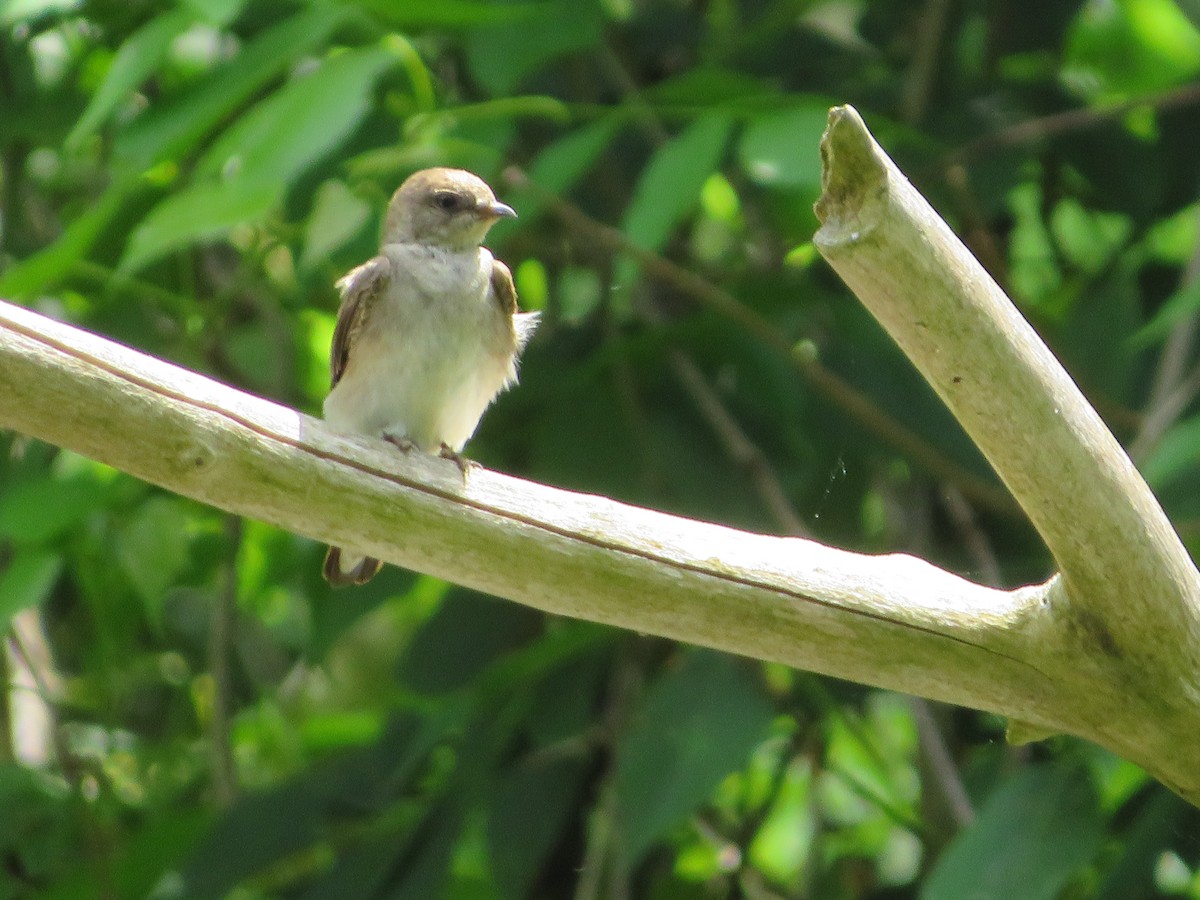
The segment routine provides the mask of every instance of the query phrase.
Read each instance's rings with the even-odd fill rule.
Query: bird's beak
[[[514,209],[506,204],[496,201],[489,204],[481,204],[479,211],[481,215],[491,219],[508,218],[517,218],[517,214]]]

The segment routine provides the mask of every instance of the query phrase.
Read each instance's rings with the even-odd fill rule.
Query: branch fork
[[[1067,732],[1089,738],[1144,766],[1183,797],[1200,802],[1200,577],[1151,492],[1076,387],[1001,291],[874,142],[855,111],[833,109],[822,150],[827,168],[816,246],[923,372],[975,440],[1042,535],[1063,573],[1042,584],[1005,591],[980,586],[907,555],[859,555],[800,538],[754,535],[474,469],[465,483],[455,464],[421,454],[402,456],[382,442],[337,435],[322,422],[22,308],[0,302],[0,425],[55,443],[202,502],[535,607],[1002,714],[1039,733]]]

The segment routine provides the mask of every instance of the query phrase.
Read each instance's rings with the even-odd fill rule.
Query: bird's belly
[[[472,435],[486,407],[514,375],[512,355],[501,352],[493,336],[500,323],[476,322],[410,322],[402,335],[391,341],[360,347],[358,358],[326,400],[325,417],[333,426],[345,430],[408,438],[426,451],[436,451],[443,443],[458,451]]]

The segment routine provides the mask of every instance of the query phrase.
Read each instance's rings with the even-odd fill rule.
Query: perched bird
[[[468,465],[460,454],[490,402],[517,379],[517,358],[536,326],[537,314],[519,313],[511,271],[480,244],[496,220],[517,215],[511,207],[499,202],[486,182],[468,171],[431,167],[406,179],[390,200],[380,253],[338,281],[341,299],[332,345],[330,392],[324,404],[324,419],[337,430],[381,436],[406,452],[416,448],[454,460],[466,475]],[[364,584],[378,572],[382,563],[351,548],[329,548],[322,572],[331,585]]]

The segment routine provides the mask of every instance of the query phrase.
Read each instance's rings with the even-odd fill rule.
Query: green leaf
[[[1177,796],[1160,787],[1138,811],[1134,820],[1121,836],[1119,856],[1107,872],[1095,896],[1099,900],[1128,900],[1134,898],[1161,896],[1155,889],[1156,866],[1163,854],[1163,849],[1171,845],[1172,837],[1186,828],[1183,824],[1192,808]]]
[[[51,541],[75,526],[94,510],[103,504],[105,495],[103,487],[90,479],[81,477],[58,479],[43,476],[15,484],[0,493],[0,538],[7,538],[18,545],[35,544]]]
[[[814,190],[820,187],[821,163],[818,147],[827,123],[828,109],[824,102],[801,103],[786,111],[766,114],[755,118],[746,128],[739,142],[738,153],[741,164],[746,173],[758,183],[770,186]]]
[[[459,588],[450,591],[433,617],[429,619],[415,636],[400,665],[399,678],[414,690],[423,693],[445,693],[465,687],[494,661],[538,632],[541,616],[526,608]]]
[[[603,17],[598,3],[593,0],[558,0],[541,4],[520,20],[477,29],[470,33],[467,40],[468,65],[477,82],[493,96],[505,96],[514,93],[524,80],[558,57],[573,52],[592,49],[602,41]]]
[[[1195,467],[1200,458],[1200,416],[1195,416],[1177,423],[1168,430],[1158,442],[1149,458],[1139,467],[1148,483],[1155,489],[1161,489],[1178,476]]]
[[[71,822],[72,801],[63,785],[48,772],[44,773],[13,764],[0,765],[0,850],[13,870],[21,872],[26,879],[37,881],[50,878],[68,862],[78,837]]]
[[[593,166],[604,151],[608,148],[619,133],[624,123],[620,117],[609,116],[570,132],[542,150],[529,168],[529,178],[536,185],[554,194],[563,194],[570,190]],[[535,219],[545,206],[537,193],[527,190],[516,192],[511,200],[521,217],[523,223]],[[502,238],[504,222],[493,232]]]
[[[300,270],[307,271],[322,263],[359,233],[370,217],[372,209],[370,204],[351,192],[344,182],[336,179],[324,182],[317,191],[312,210],[306,220],[304,244],[299,263]]]
[[[115,860],[114,887],[116,896],[145,898],[162,895],[152,894],[155,884],[163,880],[163,873],[172,870],[179,861],[197,842],[210,822],[211,815],[207,809],[189,806],[165,804],[153,814],[144,818],[140,827],[126,838],[119,859]]]
[[[262,218],[279,203],[290,182],[343,141],[368,111],[370,89],[382,71],[398,62],[394,53],[384,47],[345,52],[288,84],[250,111],[222,135],[196,167],[200,182],[170,196],[152,210],[132,234],[120,268],[134,271],[183,246],[224,234],[233,226]]]
[[[314,6],[286,19],[248,44],[232,59],[214,68],[210,74],[179,96],[165,100],[135,120],[117,136],[113,155],[137,173],[160,161],[176,159],[188,153],[224,118],[240,107],[298,59],[324,43],[330,33],[352,14],[352,9],[343,5],[323,4]]]
[[[741,662],[706,650],[689,653],[681,665],[665,674],[650,688],[616,752],[614,783],[629,862],[636,862],[664,832],[696,809],[713,792],[725,776],[744,765],[754,747],[763,739],[772,719],[772,708]]]
[[[569,133],[541,151],[532,165],[529,173],[532,180],[547,190],[554,192],[564,192],[576,183],[596,161],[600,154],[609,146],[624,124],[617,117],[607,117]]]
[[[360,5],[369,9],[390,25],[399,29],[431,28],[436,29],[464,28],[523,22],[542,14],[548,4],[541,2],[497,3],[493,0],[401,0],[361,0]]]
[[[65,140],[68,148],[77,147],[80,141],[109,119],[120,104],[124,103],[130,95],[160,64],[170,47],[173,40],[193,22],[193,16],[187,10],[175,9],[152,19],[125,40],[116,54],[102,82],[78,121]]]
[[[216,178],[234,171],[231,180],[254,186],[266,180],[284,186],[343,141],[369,110],[370,90],[383,71],[400,63],[398,55],[386,46],[347,51],[328,60],[314,70],[292,80],[240,118],[215,143],[197,165],[197,175]]]
[[[17,553],[0,573],[0,633],[6,633],[12,618],[24,609],[41,604],[46,598],[56,582],[62,569],[63,559],[59,554],[36,550],[22,550]]]
[[[623,229],[632,241],[648,249],[659,249],[664,245],[672,232],[697,205],[705,182],[722,161],[731,128],[731,120],[723,114],[714,113],[703,116],[659,149],[642,172],[635,189],[633,198],[626,212]]]
[[[65,14],[74,10],[82,5],[82,0],[1,0],[0,5],[0,24],[6,28],[18,23],[34,21],[53,14]]]
[[[167,588],[174,583],[179,573],[188,562],[191,542],[189,527],[191,519],[190,510],[185,502],[172,497],[159,497],[148,499],[132,521],[120,530],[116,537],[116,557],[146,605],[150,621],[157,623],[161,622],[162,602]]]
[[[0,293],[9,298],[26,298],[36,295],[66,278],[73,266],[86,256],[120,212],[126,201],[145,189],[142,182],[127,178],[113,184],[80,215],[70,223],[56,241],[33,255],[10,266],[0,277]]]
[[[1163,303],[1148,322],[1129,337],[1129,344],[1137,350],[1154,344],[1166,338],[1177,324],[1200,309],[1200,279],[1194,279],[1187,282],[1182,286]]]
[[[180,0],[181,6],[188,8],[196,19],[203,21],[217,28],[224,27],[231,23],[239,16],[246,4],[246,0]]]
[[[173,194],[153,208],[131,234],[119,267],[122,272],[136,271],[174,250],[204,240],[219,237],[236,225],[260,219],[277,206],[282,196],[282,185],[270,183],[247,184],[244,179],[221,183],[203,183]]]
[[[1074,873],[1090,862],[1099,851],[1104,831],[1092,785],[1081,769],[1049,765],[1023,769],[988,797],[975,822],[957,835],[937,862],[919,897],[923,900],[1054,900]]]
[[[779,92],[759,78],[733,70],[715,67],[687,69],[675,77],[649,87],[645,92],[645,99],[657,105],[673,105],[687,107],[722,105],[731,110],[737,108],[744,111],[749,104],[777,104],[781,98]]]
[[[383,894],[389,900],[427,900],[445,895],[444,888],[456,847],[456,842],[463,826],[463,815],[452,800],[437,808],[420,829],[417,844],[412,853],[408,855]]]
[[[1200,72],[1200,33],[1181,12],[1174,0],[1126,0],[1122,2],[1084,4],[1067,40],[1066,64],[1081,70],[1100,83],[1102,93],[1110,97],[1126,97],[1165,89]]]

